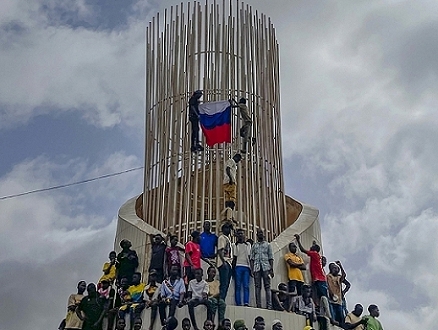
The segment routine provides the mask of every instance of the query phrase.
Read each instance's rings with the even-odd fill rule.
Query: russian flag
[[[225,101],[220,101],[203,103],[198,106],[200,117],[200,122],[203,133],[206,139],[206,144],[211,147],[216,144],[226,142],[231,144],[231,106],[229,100]]]

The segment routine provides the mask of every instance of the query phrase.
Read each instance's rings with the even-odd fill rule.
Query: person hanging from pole
[[[198,107],[200,102],[199,100],[203,94],[201,90],[196,90],[192,95],[189,100],[189,120],[191,124],[191,152],[203,151],[204,149],[199,142],[199,111]]]
[[[240,152],[244,155],[247,151],[247,145],[250,140],[252,123],[251,115],[248,110],[246,103],[246,99],[242,97],[238,103],[233,99],[230,99],[230,103],[233,108],[239,108],[239,112],[243,122],[243,124],[239,132],[242,139],[242,148]],[[256,144],[255,143],[255,138],[252,139],[252,145]]]
[[[237,186],[236,182],[237,170],[237,164],[241,161],[242,157],[238,152],[231,158],[227,161],[225,165],[224,178],[223,184],[225,197],[225,213],[226,217],[225,222],[233,223],[234,218],[233,213],[237,197]]]

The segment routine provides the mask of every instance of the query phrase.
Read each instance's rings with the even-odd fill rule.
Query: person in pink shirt
[[[182,270],[181,260],[180,256],[180,252],[186,251],[184,249],[177,245],[178,243],[178,237],[175,235],[171,235],[170,238],[170,247],[167,247],[165,251],[166,259],[166,273],[167,277],[170,273],[170,270],[172,266],[177,266],[180,271]]]
[[[308,251],[302,245],[300,241],[300,237],[298,234],[294,234],[296,239],[299,247],[301,251],[309,256],[310,260],[310,264],[309,268],[311,275],[314,289],[315,289],[318,299],[319,299],[323,296],[328,297],[328,288],[327,284],[326,275],[322,265],[321,256],[319,253],[320,251],[320,246],[316,244],[312,245]]]

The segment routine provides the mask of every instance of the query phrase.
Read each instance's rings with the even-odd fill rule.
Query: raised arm
[[[307,255],[308,251],[308,250],[305,249],[302,245],[300,241],[300,236],[297,234],[295,234],[294,237],[295,237],[299,248],[301,252],[306,253]]]
[[[345,295],[349,290],[351,287],[351,283],[345,278],[342,282],[345,286],[345,287],[342,291],[342,293],[345,297]]]
[[[342,265],[340,261],[338,260],[339,261],[334,262],[338,265],[340,269],[341,274],[341,278],[340,279],[342,283],[346,278],[346,275],[345,270],[344,270]]]
[[[231,106],[231,107],[236,108],[238,107],[238,103],[237,102],[234,98],[230,98],[229,101],[229,102]]]

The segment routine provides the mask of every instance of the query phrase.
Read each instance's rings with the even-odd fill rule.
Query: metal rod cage
[[[237,179],[237,200],[234,214],[239,227],[247,230],[248,237],[254,238],[256,228],[264,228],[268,239],[272,239],[286,228],[286,212],[282,166],[279,84],[279,59],[274,27],[269,18],[241,2],[234,0],[220,3],[215,1],[195,2],[173,6],[164,11],[164,15],[157,14],[146,28],[146,122],[143,212],[145,221],[163,232],[176,234],[182,242],[187,240],[191,231],[195,229],[200,230],[205,219],[212,221],[213,229],[217,231],[223,217],[224,201],[222,186],[226,160],[240,150],[241,140],[238,132],[242,122],[236,109],[232,114],[232,143],[216,145],[203,151],[197,154],[190,153],[190,125],[188,121],[188,98],[197,89],[203,90],[202,102],[245,98],[253,119],[251,136],[256,138],[256,143],[248,152],[238,166]]]

